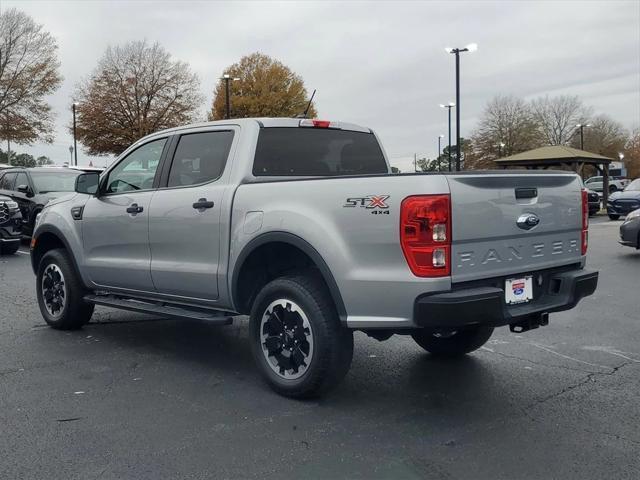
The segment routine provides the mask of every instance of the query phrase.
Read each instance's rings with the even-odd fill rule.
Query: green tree
[[[11,163],[13,166],[28,167],[33,167],[37,166],[35,158],[29,154],[23,153],[15,155],[12,153]]]
[[[37,166],[40,166],[51,165],[54,163],[49,157],[45,156],[40,156],[36,158],[36,162]]]
[[[309,97],[302,78],[282,63],[266,55],[257,52],[242,58],[236,63],[225,69],[224,73],[239,80],[230,81],[231,117],[235,118],[258,117],[293,117],[305,111],[309,101]],[[209,120],[217,120],[225,118],[226,108],[226,100],[225,81],[221,79],[215,88],[213,103],[209,116]],[[317,113],[313,102],[308,113],[308,117],[315,117]]]

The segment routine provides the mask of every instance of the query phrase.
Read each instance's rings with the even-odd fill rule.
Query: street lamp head
[[[475,43],[471,43],[465,47],[466,50],[470,52],[474,52],[478,50],[478,45]]]
[[[224,74],[223,77],[225,79],[229,79],[230,77],[230,75],[228,74]]]
[[[439,137],[440,138],[444,138],[445,135],[444,134],[440,134]]]
[[[506,144],[504,142],[500,142],[499,144],[501,148],[505,147]]]
[[[454,53],[455,49],[451,47],[445,47],[445,51],[448,53]]]
[[[443,104],[439,104],[440,109],[441,108],[445,108],[446,106]]]
[[[625,156],[624,153],[620,152],[619,151],[618,156],[621,162],[623,160]]]
[[[449,102],[449,107],[454,107],[456,105],[455,102]]]

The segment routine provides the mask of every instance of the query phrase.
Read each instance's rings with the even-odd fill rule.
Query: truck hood
[[[44,204],[47,206],[63,203],[73,198],[77,195],[76,192],[49,192],[39,195],[45,200],[49,200]]]
[[[628,190],[626,191],[620,191],[613,193],[609,195],[609,199],[610,201],[614,201],[620,199],[640,199],[640,191],[636,190]]]

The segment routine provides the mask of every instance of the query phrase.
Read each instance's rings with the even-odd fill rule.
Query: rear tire
[[[36,280],[36,288],[37,298],[41,313],[46,323],[54,329],[65,330],[78,329],[90,321],[95,305],[86,303],[83,298],[87,292],[82,284],[66,251],[61,249],[55,249],[47,252],[42,258],[39,264]]]
[[[253,356],[261,373],[273,390],[284,396],[296,398],[307,398],[320,396],[339,384],[349,370],[353,354],[353,332],[342,326],[330,295],[322,281],[310,275],[297,275],[275,279],[262,288],[254,301],[250,317],[250,339]]]
[[[610,219],[611,220],[618,220],[620,217],[620,215],[616,214],[608,214],[608,216]]]
[[[422,329],[413,333],[412,337],[420,347],[435,356],[448,357],[454,357],[461,356],[476,350],[485,344],[490,338],[493,332],[493,327],[481,326],[471,326],[462,328],[449,336],[437,336],[433,331],[426,329]]]
[[[11,243],[5,242],[0,243],[0,254],[5,255],[10,255],[14,254],[19,250],[20,246],[20,241],[16,241]]]

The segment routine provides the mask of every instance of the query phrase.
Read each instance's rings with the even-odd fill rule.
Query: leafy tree
[[[50,106],[45,100],[46,96],[54,92],[60,85],[62,78],[58,72],[59,64],[56,53],[57,47],[56,40],[29,16],[15,9],[10,9],[0,14],[0,138],[20,144],[30,144],[37,141],[52,142],[53,120]]]
[[[438,164],[438,159],[433,159],[421,158],[417,160],[417,170],[421,172],[430,172],[439,171]]]
[[[306,108],[309,101],[309,97],[302,78],[280,62],[266,55],[257,52],[242,58],[239,62],[228,67],[224,73],[240,80],[230,81],[231,117],[235,118],[258,117],[292,117],[303,112]],[[226,100],[225,81],[221,79],[215,88],[213,104],[209,116],[209,120],[216,120],[225,118],[226,108]],[[317,113],[313,103],[308,112],[308,117],[315,117]]]
[[[564,145],[569,143],[574,132],[576,124],[586,123],[586,119],[591,115],[591,109],[584,106],[584,105],[578,96],[570,96],[565,95],[556,97],[545,97],[533,100],[531,103],[534,119],[537,124],[544,143],[550,145]]]
[[[172,59],[169,53],[157,43],[149,46],[146,41],[135,41],[124,45],[108,48],[91,76],[76,87],[77,137],[90,155],[119,154],[139,138],[157,131],[185,124],[194,120],[203,98],[199,90],[201,84],[196,74],[192,73],[188,64]]]
[[[36,158],[36,162],[37,166],[40,166],[51,165],[54,163],[49,157],[45,156],[40,156]]]
[[[11,163],[13,166],[30,167],[36,167],[36,161],[33,156],[25,153],[18,154],[16,155],[12,153]]]

